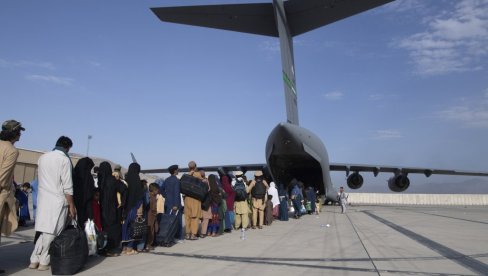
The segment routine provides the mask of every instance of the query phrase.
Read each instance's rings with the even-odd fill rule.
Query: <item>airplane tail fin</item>
[[[137,163],[137,161],[133,153],[131,151],[130,155],[131,153],[131,158],[133,163]]]
[[[283,2],[283,0],[273,0],[273,3],[232,4],[216,5],[193,6],[150,8],[161,21],[213,28],[268,36],[279,37],[280,41],[283,79],[284,84],[287,114],[287,122],[298,125],[297,97],[293,51],[293,37],[317,28],[340,20],[387,3],[394,0],[291,0]]]

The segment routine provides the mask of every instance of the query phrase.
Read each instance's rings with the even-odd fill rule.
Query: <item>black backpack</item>
[[[251,192],[252,196],[253,197],[259,199],[264,199],[266,192],[266,187],[263,182],[262,180],[258,180],[260,181],[256,181],[256,183]]]
[[[246,185],[242,182],[236,182],[234,187],[235,193],[235,201],[242,201],[246,200],[247,196],[246,189]]]

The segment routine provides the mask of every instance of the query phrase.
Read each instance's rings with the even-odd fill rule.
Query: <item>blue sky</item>
[[[204,165],[264,162],[264,150],[267,136],[278,122],[286,120],[278,40],[274,38],[160,22],[148,8],[181,5],[183,1],[7,1],[0,1],[0,92],[2,96],[1,120],[14,118],[22,122],[27,129],[17,147],[48,151],[60,135],[67,135],[74,140],[73,152],[86,154],[88,135],[93,135],[90,145],[90,155],[110,159],[127,167],[131,161],[129,152],[133,152],[144,169],[166,167],[174,163],[185,165],[190,159]],[[296,37],[294,43],[300,124],[318,135],[325,142],[331,162],[409,166],[488,171],[488,1],[432,1],[401,0]],[[244,1],[222,1],[200,0],[188,4],[243,3]],[[366,180],[372,183],[384,183],[385,176]],[[344,174],[333,174],[336,182],[344,180]]]

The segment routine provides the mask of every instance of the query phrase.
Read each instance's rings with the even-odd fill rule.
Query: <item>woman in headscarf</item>
[[[271,200],[273,205],[272,214],[273,217],[276,218],[278,217],[280,201],[277,188],[275,183],[271,181],[270,183],[270,187],[268,190],[268,194],[272,196]]]
[[[98,174],[98,184],[100,191],[100,201],[101,211],[102,229],[107,235],[107,243],[104,249],[106,256],[117,256],[121,240],[121,218],[118,209],[117,192],[122,193],[122,184],[118,182],[112,174],[112,166],[107,162],[102,162],[99,167]]]
[[[310,204],[310,211],[306,210],[310,213],[308,214],[313,214],[315,213],[316,205],[315,207],[316,199],[316,194],[315,189],[311,186],[310,186],[304,191],[306,191],[307,205]]]
[[[226,209],[225,214],[225,229],[222,229],[226,232],[231,232],[235,221],[234,205],[235,197],[235,192],[231,184],[231,177],[223,171],[219,170],[220,181],[222,185],[222,189],[223,189],[226,195],[225,200]]]
[[[79,226],[83,227],[88,218],[86,212],[89,203],[90,203],[93,196],[93,192],[95,187],[93,177],[91,171],[94,166],[93,160],[88,157],[86,157],[79,160],[76,165],[74,169],[73,176],[73,192],[74,202],[77,212],[77,221]]]
[[[218,234],[219,230],[220,222],[221,218],[219,215],[219,206],[222,202],[222,195],[219,188],[216,175],[212,174],[208,177],[208,179],[210,188],[209,195],[211,199],[212,218],[209,224],[208,229],[208,235],[215,237]]]
[[[124,223],[122,227],[122,241],[123,249],[122,253],[128,255],[138,254],[136,253],[138,252],[134,249],[137,244],[135,240],[130,235],[130,228],[135,219],[143,216],[143,203],[145,195],[144,191],[139,174],[141,169],[139,164],[135,163],[131,163],[129,166],[127,175],[126,176],[126,182],[128,183],[127,198],[124,211]]]
[[[296,219],[300,218],[302,214],[301,211],[301,206],[303,198],[302,190],[300,186],[300,182],[299,182],[295,179],[294,178],[291,182],[290,186],[292,187],[291,196],[292,201],[294,209],[294,218]]]
[[[286,189],[282,183],[279,184],[278,193],[280,201],[279,210],[279,220],[282,221],[288,221],[288,194]]]

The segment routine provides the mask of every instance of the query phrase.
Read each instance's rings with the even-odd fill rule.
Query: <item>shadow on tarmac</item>
[[[288,258],[244,257],[220,256],[214,255],[189,254],[158,252],[151,252],[150,254],[162,256],[186,258],[206,259],[216,261],[238,262],[245,263],[268,265],[286,266],[307,268],[343,271],[360,272],[385,273],[399,274],[418,275],[470,275],[468,274],[444,274],[419,272],[413,271],[391,270],[378,270],[371,268],[366,268],[348,267],[325,265],[313,264],[295,263],[298,262],[312,262],[316,263],[321,262],[366,262],[370,264],[371,260],[380,262],[383,261],[397,261],[420,260],[441,260],[446,258],[441,256],[437,257],[426,257],[404,258],[334,258]],[[488,253],[474,255],[471,257],[484,257],[488,256]]]

